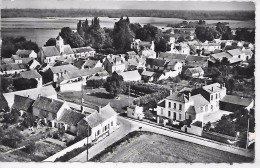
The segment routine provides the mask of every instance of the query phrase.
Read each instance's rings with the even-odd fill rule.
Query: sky
[[[149,0],[145,1],[135,0],[130,1],[128,0],[2,0],[2,8],[24,8],[55,9],[68,9],[72,8],[79,9],[77,8],[84,9],[153,9],[164,10],[162,9],[169,10],[255,10],[254,2],[244,1],[236,2],[219,0],[217,1],[171,1]]]

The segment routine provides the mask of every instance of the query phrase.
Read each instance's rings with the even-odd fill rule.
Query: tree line
[[[197,20],[201,19],[206,20],[255,20],[255,11],[208,11],[192,10],[188,11],[182,10],[152,10],[130,9],[116,9],[118,10],[112,9],[2,9],[1,12],[1,18],[22,17],[35,17],[39,18],[44,17],[81,17],[88,16],[95,17],[93,16],[108,17],[117,18],[122,16],[122,14],[127,15],[131,17],[151,17],[172,18],[179,18],[187,20]]]

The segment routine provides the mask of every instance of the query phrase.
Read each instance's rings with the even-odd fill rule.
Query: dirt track
[[[251,159],[237,155],[202,146],[179,140],[156,134],[145,133],[139,137],[130,140],[125,142],[118,146],[114,152],[106,154],[101,157],[101,162],[161,162],[184,163],[228,163],[245,162],[249,162],[253,160]]]

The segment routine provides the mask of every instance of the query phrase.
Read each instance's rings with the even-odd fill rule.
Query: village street
[[[99,153],[107,147],[122,138],[129,133],[135,130],[139,130],[139,127],[142,127],[141,131],[148,131],[156,133],[174,138],[194,143],[205,146],[224,151],[248,157],[253,157],[253,154],[244,150],[221,143],[196,136],[176,131],[172,130],[159,126],[128,118],[123,118],[125,117],[118,116],[118,121],[120,124],[120,128],[109,136],[107,137],[103,140],[89,149],[89,155],[88,159],[90,159],[94,156]],[[82,152],[82,153],[70,160],[72,162],[86,162],[87,160],[86,155],[86,151]]]

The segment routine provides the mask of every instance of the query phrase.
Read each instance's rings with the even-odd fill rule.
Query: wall
[[[74,83],[69,83],[60,85],[60,92],[64,92],[75,91],[81,91],[81,88],[82,82],[72,82]]]
[[[201,136],[202,134],[202,130],[204,130],[200,127],[195,126],[191,125],[191,127],[187,127],[187,132],[195,135]]]

